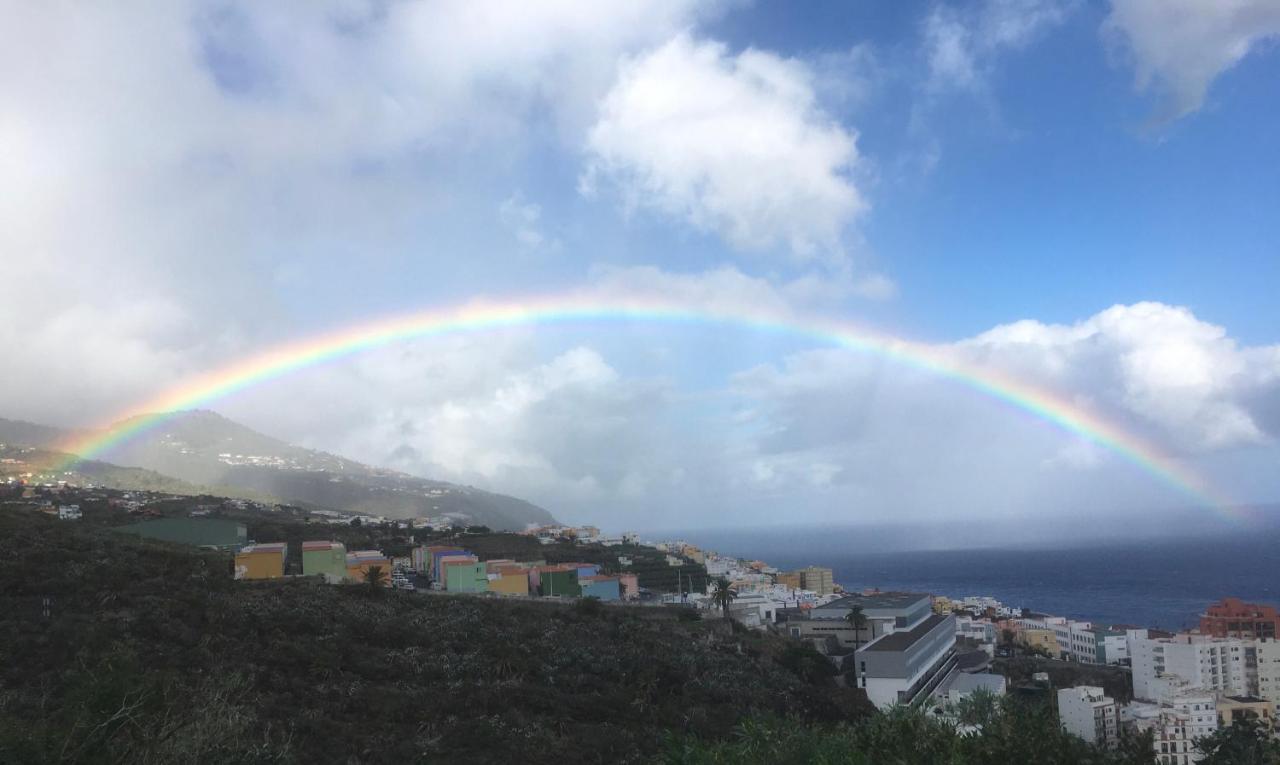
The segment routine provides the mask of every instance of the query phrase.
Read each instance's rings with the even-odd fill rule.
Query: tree
[[[732,587],[729,581],[722,577],[715,581],[712,596],[713,603],[721,608],[723,615],[726,620],[730,620],[730,614],[729,609],[730,605],[737,596],[737,592]]]
[[[1206,765],[1280,765],[1280,743],[1271,737],[1268,729],[1255,718],[1235,719],[1232,724],[1196,741],[1195,745],[1205,756],[1200,762]]]
[[[862,630],[868,625],[868,620],[863,611],[862,606],[853,604],[845,618],[850,624],[854,630],[855,651],[860,648],[861,642]]]
[[[364,581],[370,588],[375,590],[385,585],[387,578],[387,572],[379,565],[374,565],[369,567],[363,572]]]

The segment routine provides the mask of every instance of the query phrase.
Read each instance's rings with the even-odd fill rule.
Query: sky
[[[655,298],[697,310],[762,311],[856,324],[1045,391],[1159,451],[1227,503],[1280,502],[1280,1],[1268,0],[978,0],[971,2],[472,3],[468,2],[134,2],[106,4],[0,2],[0,244],[6,281],[0,305],[0,416],[80,428],[111,422],[182,382],[276,346],[392,316],[469,304],[584,295],[598,302]],[[719,324],[635,322],[532,325],[411,340],[311,367],[208,403],[208,407],[268,434],[370,463],[523,496],[567,521],[638,530],[804,524],[995,524],[1033,535],[1103,518],[1117,534],[1150,531],[1196,502],[1107,448],[938,374],[810,337]]]

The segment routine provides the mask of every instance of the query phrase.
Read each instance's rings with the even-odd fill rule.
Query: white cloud
[[[707,11],[683,2],[590,4],[551,2],[500,7],[464,2],[396,3],[349,1],[296,4],[175,2],[111,7],[58,1],[7,4],[0,36],[0,247],[7,273],[20,276],[23,287],[0,300],[0,339],[21,364],[7,369],[0,390],[7,412],[72,424],[147,397],[161,382],[301,331],[289,298],[327,284],[324,269],[363,277],[382,262],[455,258],[434,237],[441,217],[461,229],[471,215],[493,225],[492,194],[479,179],[489,167],[507,168],[535,139],[576,149],[623,56],[664,41]],[[514,198],[505,215],[523,243],[554,247],[537,205]],[[67,367],[103,376],[103,385],[82,385],[86,374],[64,375]],[[114,347],[122,363],[101,371],[102,356]],[[489,206],[481,213],[466,209],[470,193]],[[466,173],[448,167],[442,157],[465,161]],[[171,341],[176,326],[189,328],[181,343]]]
[[[586,147],[591,162],[583,180],[586,191],[605,181],[617,185],[629,207],[652,208],[719,235],[742,250],[768,250],[783,246],[800,259],[842,259],[842,232],[868,206],[851,177],[859,162],[855,135],[828,117],[815,100],[811,71],[803,62],[752,49],[732,56],[722,44],[697,40],[685,33],[627,64],[601,105],[599,120],[590,131]]]
[[[1155,90],[1167,98],[1167,118],[1179,118],[1200,108],[1213,81],[1268,39],[1280,35],[1280,3],[1269,0],[1112,0],[1112,10],[1104,25],[1104,32],[1126,47],[1132,58],[1137,88]]]
[[[969,359],[998,366],[1088,401],[1112,416],[1122,417],[1155,433],[1159,439],[1189,453],[1264,442],[1280,434],[1266,432],[1252,404],[1277,384],[1277,347],[1241,348],[1221,327],[1199,320],[1187,309],[1152,302],[1112,307],[1073,325],[1047,325],[1031,320],[1000,326],[957,346]]]
[[[1075,8],[1073,0],[986,0],[976,11],[970,10],[963,12],[949,5],[937,4],[924,22],[924,50],[929,70],[926,88],[936,91],[952,89],[963,90],[983,90],[997,58],[1002,54],[1024,48],[1049,29],[1062,23]]]

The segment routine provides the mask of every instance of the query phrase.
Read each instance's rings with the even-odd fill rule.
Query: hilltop
[[[524,500],[471,487],[433,480],[364,464],[321,451],[307,449],[264,435],[211,411],[198,410],[178,413],[111,450],[112,465],[142,468],[198,488],[217,487],[219,493],[253,499],[271,498],[279,501],[392,518],[451,516],[465,522],[500,529],[523,529],[526,525],[556,523],[550,512]],[[30,423],[0,419],[0,443],[49,448],[66,441],[72,432]],[[132,421],[124,421],[114,427],[129,427]],[[150,488],[120,485],[116,488]]]

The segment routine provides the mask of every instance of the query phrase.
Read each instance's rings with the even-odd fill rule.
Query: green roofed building
[[[302,547],[303,574],[309,576],[321,575],[330,583],[338,583],[344,580],[347,574],[346,550],[344,545],[338,542],[320,541],[304,541]]]
[[[164,518],[136,523],[116,528],[116,531],[133,534],[146,538],[212,548],[235,551],[247,544],[247,531],[244,524],[233,520],[198,518]]]

